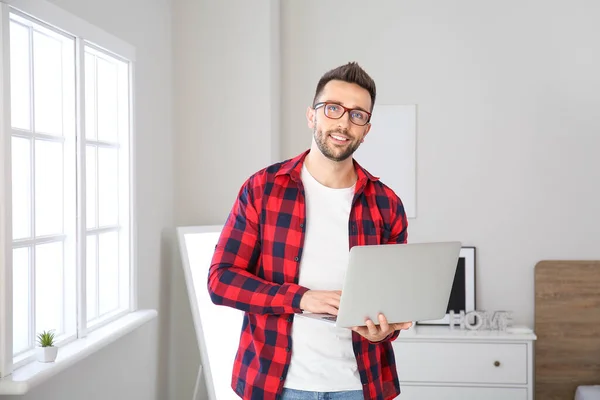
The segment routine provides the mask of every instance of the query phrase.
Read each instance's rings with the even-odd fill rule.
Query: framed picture
[[[416,324],[423,325],[450,325],[450,317],[449,312],[454,310],[455,318],[459,318],[460,311],[467,313],[475,310],[475,247],[462,247],[460,253],[458,261],[457,268],[445,317],[439,320],[419,321]]]

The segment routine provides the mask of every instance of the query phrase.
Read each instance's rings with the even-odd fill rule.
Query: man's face
[[[327,105],[314,109],[309,107],[307,111],[308,127],[314,131],[314,140],[321,153],[330,160],[339,162],[347,159],[357,150],[370,129],[370,122],[363,126],[357,125],[350,120],[350,112],[346,111],[340,119],[332,119],[325,115]],[[329,106],[328,111],[337,110],[336,104],[354,110],[371,111],[371,97],[367,90],[357,85],[341,81],[334,80],[327,83],[316,103],[326,102],[335,104]],[[359,113],[354,113],[355,117]]]

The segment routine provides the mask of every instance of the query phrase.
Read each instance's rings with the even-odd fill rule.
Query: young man
[[[326,73],[319,81],[313,103],[306,113],[309,128],[313,131],[312,148],[292,159],[272,165],[252,175],[242,186],[216,246],[208,278],[208,288],[213,303],[237,308],[245,311],[239,347],[233,367],[232,388],[241,398],[250,400],[361,399],[387,400],[395,398],[400,392],[391,342],[398,337],[399,331],[410,327],[411,323],[389,324],[382,314],[377,321],[366,321],[366,326],[344,329],[306,318],[294,318],[294,314],[308,312],[337,314],[349,251],[352,246],[407,242],[407,220],[401,200],[394,192],[360,166],[352,156],[368,134],[376,93],[375,83],[357,63],[349,63]]]

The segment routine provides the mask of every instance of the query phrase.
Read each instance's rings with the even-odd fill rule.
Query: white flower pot
[[[36,350],[36,357],[39,362],[54,362],[56,359],[58,351],[58,347],[50,346],[52,347],[37,347]]]

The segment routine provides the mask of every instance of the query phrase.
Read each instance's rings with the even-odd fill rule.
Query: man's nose
[[[338,120],[338,126],[342,129],[347,129],[349,128],[351,123],[350,118],[350,114],[347,112],[345,112]]]

